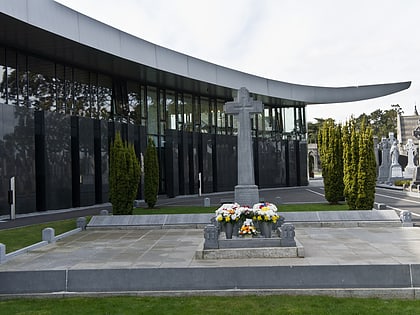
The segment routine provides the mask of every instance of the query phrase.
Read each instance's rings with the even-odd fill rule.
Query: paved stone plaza
[[[156,229],[148,230],[144,229],[122,230],[87,230],[36,250],[16,257],[0,266],[0,271],[83,269],[142,268],[175,268],[212,266],[216,267],[237,266],[282,266],[305,265],[358,265],[381,264],[415,264],[420,262],[420,229],[403,227],[328,228],[306,228],[296,228],[296,235],[305,248],[305,254],[304,258],[212,260],[205,260],[195,259],[195,253],[203,240],[203,231],[199,229]]]

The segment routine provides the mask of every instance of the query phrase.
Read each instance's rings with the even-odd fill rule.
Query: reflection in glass
[[[175,92],[167,89],[166,94],[166,106],[167,124],[167,128],[175,130],[177,128],[176,117],[176,107]]]
[[[147,124],[148,130],[148,134],[156,134],[158,133],[158,129],[157,122],[158,124],[157,113],[157,91],[155,87],[148,86],[147,89],[147,101],[148,115]]]

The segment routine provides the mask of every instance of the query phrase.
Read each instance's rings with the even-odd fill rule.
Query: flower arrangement
[[[254,205],[253,207],[254,215],[253,220],[258,221],[262,221],[276,223],[277,221],[280,217],[277,213],[277,207],[273,204],[266,202],[262,202],[264,203],[259,203]]]
[[[257,233],[257,231],[253,224],[251,219],[247,219],[242,226],[239,231],[239,235],[245,236],[250,235],[256,235]]]
[[[227,222],[234,223],[240,220],[242,212],[242,210],[239,204],[235,203],[231,204],[224,204],[216,210],[216,219],[218,222],[229,223]]]

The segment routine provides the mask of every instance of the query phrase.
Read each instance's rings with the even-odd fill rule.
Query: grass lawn
[[[50,227],[55,229],[55,235],[58,235],[76,228],[76,219],[68,219],[70,220],[57,221],[23,227],[11,229],[4,230],[0,230],[0,243],[6,244],[6,252],[9,253],[25,247],[42,241],[42,230],[45,228]]]
[[[240,314],[292,314],[296,315],[303,314],[338,314],[342,315],[353,314],[367,314],[371,315],[380,314],[417,314],[420,307],[420,300],[393,300],[350,298],[338,298],[319,296],[257,296],[216,297],[122,297],[90,298],[32,299],[0,300],[1,314],[32,314],[40,314],[44,315],[53,314],[67,315],[84,314],[180,314],[184,315],[209,314],[227,314],[231,315]]]

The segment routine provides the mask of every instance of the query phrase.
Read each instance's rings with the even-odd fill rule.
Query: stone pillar
[[[0,243],[0,264],[5,263],[6,261],[6,246],[2,243]]]
[[[242,86],[238,91],[237,97],[231,102],[225,103],[224,108],[226,114],[231,114],[236,115],[239,123],[238,130],[238,184],[235,188],[235,201],[241,205],[246,205],[251,206],[254,204],[259,202],[259,195],[258,188],[255,184],[253,150],[251,132],[251,125],[250,114],[262,113],[263,109],[262,101],[255,101],[249,97],[249,91]]]
[[[42,230],[42,239],[43,241],[47,241],[49,243],[54,243],[55,241],[55,230],[52,228],[46,228]]]
[[[83,229],[81,230],[86,230],[87,222],[86,218],[84,217],[79,217],[76,222],[77,223],[77,227]]]

